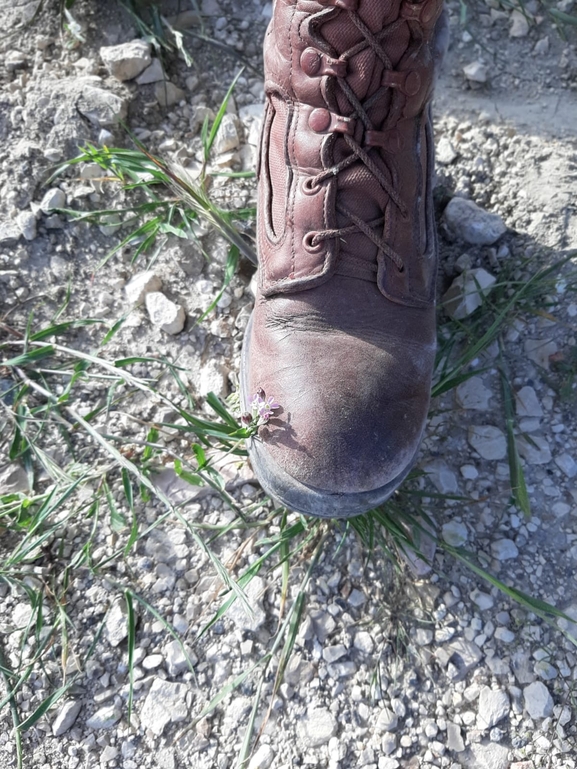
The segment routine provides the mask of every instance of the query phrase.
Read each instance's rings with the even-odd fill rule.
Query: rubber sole
[[[373,490],[349,494],[332,492],[310,486],[298,481],[279,466],[270,456],[263,441],[256,436],[247,441],[247,448],[253,469],[258,480],[267,494],[290,509],[305,514],[323,518],[349,518],[365,513],[386,501],[402,483],[415,463],[420,444],[420,439],[414,455],[403,471],[387,484]],[[246,329],[241,358],[240,394],[242,410],[249,411],[248,402],[250,395],[247,388],[248,376],[248,359],[253,317],[252,313]]]

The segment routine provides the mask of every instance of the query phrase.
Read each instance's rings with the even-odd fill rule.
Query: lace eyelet
[[[317,254],[323,251],[324,245],[322,241],[315,244],[312,242],[318,234],[316,231],[311,231],[306,233],[302,241],[304,249],[308,252],[312,254]]]
[[[312,196],[316,194],[321,191],[322,187],[319,183],[313,183],[314,177],[306,177],[302,183],[301,188],[304,194],[308,196]]]

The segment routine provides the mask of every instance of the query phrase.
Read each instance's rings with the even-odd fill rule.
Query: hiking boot
[[[245,339],[241,369],[241,394],[245,411],[261,404],[262,425],[248,446],[252,465],[265,491],[289,508],[321,517],[350,517],[366,511],[385,501],[406,477],[416,458],[428,410],[435,349],[435,285],[437,253],[432,201],[433,149],[430,110],[435,68],[447,37],[441,0],[410,2],[395,0],[277,0],[264,46],[266,103],[258,171],[258,292]]]

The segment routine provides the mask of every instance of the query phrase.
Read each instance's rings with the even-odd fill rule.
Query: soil
[[[272,6],[259,0],[203,0],[203,29],[195,22],[188,42],[194,62],[190,67],[176,55],[165,57],[166,75],[183,93],[167,108],[153,85],[119,81],[104,68],[99,49],[141,36],[134,19],[118,2],[75,1],[68,22],[74,33],[61,30],[57,3],[0,0],[6,35],[0,41],[0,328],[3,340],[20,337],[32,312],[36,329],[51,321],[64,302],[66,319],[97,318],[108,329],[126,312],[129,317],[106,350],[111,358],[164,356],[183,367],[182,382],[201,407],[209,390],[225,398],[235,386],[243,333],[252,304],[250,264],[244,263],[207,319],[197,322],[221,289],[227,246],[221,238],[201,232],[197,242],[169,236],[159,251],[133,261],[135,246],[123,248],[99,268],[125,231],[114,226],[73,222],[66,214],[41,209],[47,189],[62,191],[66,209],[119,208],[132,198],[85,168],[68,172],[46,185],[54,165],[74,156],[82,144],[131,146],[123,128],[103,116],[102,92],[115,95],[130,131],[151,150],[195,172],[202,152],[200,133],[207,107],[216,111],[241,64],[245,64],[228,110],[239,142],[212,160],[215,169],[252,170],[263,98],[261,44]],[[248,769],[286,769],[298,766],[371,769],[576,767],[577,745],[573,700],[577,655],[567,639],[444,556],[438,556],[435,574],[417,582],[409,572],[398,575],[378,559],[367,568],[361,547],[351,540],[340,550],[337,531],[310,586],[307,613],[286,678]],[[577,216],[576,196],[577,52],[573,27],[557,28],[546,6],[529,1],[527,34],[512,38],[510,29],[525,31],[512,10],[493,1],[448,2],[452,39],[434,101],[436,143],[440,146],[436,185],[441,245],[440,295],[452,284],[464,262],[494,274],[526,281],[532,270],[561,258],[576,266]],[[497,576],[577,617],[577,490],[577,425],[574,382],[561,379],[558,363],[575,355],[577,304],[567,271],[551,289],[555,309],[519,316],[506,332],[506,362],[515,393],[530,387],[537,403],[521,413],[518,431],[533,517],[527,522],[511,502],[506,454],[479,453],[471,437],[479,426],[505,430],[497,344],[471,364],[480,370],[471,387],[446,394],[435,401],[419,464],[430,476],[421,488],[468,499],[439,502],[435,515],[439,531],[478,553]],[[279,618],[280,582],[274,573],[253,584],[254,618],[240,611],[219,621],[194,649],[195,673],[175,667],[168,634],[148,618],[137,627],[138,683],[132,728],[126,721],[127,663],[125,635],[115,644],[113,620],[88,672],[72,693],[82,707],[75,723],[64,734],[53,735],[60,703],[24,735],[25,766],[41,769],[181,767],[232,769],[248,721],[253,690],[248,683],[224,699],[213,715],[183,734],[183,722],[196,717],[219,688],[264,654]],[[214,608],[215,584],[204,556],[178,531],[165,524],[127,560],[141,590],[186,640],[194,637]],[[452,235],[443,220],[444,205],[456,194],[501,217],[508,230],[494,246],[471,245]],[[146,267],[160,278],[164,295],[187,311],[184,331],[170,335],[153,323],[144,307],[131,308],[124,286]],[[88,636],[115,598],[108,578],[85,574],[71,593],[69,609],[76,624]],[[143,422],[171,420],[161,407],[144,397],[102,417],[97,429],[143,440]],[[0,584],[0,630],[12,655],[22,637],[13,628],[26,603],[23,595]],[[255,205],[254,180],[221,177],[214,180],[213,195],[232,209]],[[227,519],[217,496],[197,496],[187,508],[189,515],[217,524]],[[8,707],[0,711],[0,769],[16,766]],[[104,330],[95,324],[66,335],[65,344],[87,352],[97,347]],[[23,714],[31,711],[48,692],[46,677],[36,676],[18,697]],[[256,481],[246,467],[230,487],[244,505],[259,498]],[[106,385],[87,385],[79,405],[87,413],[107,400]],[[166,698],[167,727],[156,730],[154,699]],[[463,69],[476,61],[485,70],[485,83],[466,79]],[[49,448],[56,462],[66,462],[66,447],[55,438]],[[135,376],[155,376],[154,364],[143,362],[130,369]],[[110,529],[97,542],[101,557],[111,550]],[[222,545],[223,556],[241,546],[235,534]],[[166,493],[183,493],[168,472]],[[177,14],[178,3],[166,1],[163,14]],[[563,0],[550,8],[570,13],[571,4]],[[180,397],[175,383],[164,382],[168,395]],[[152,504],[143,511],[150,523],[158,513]]]

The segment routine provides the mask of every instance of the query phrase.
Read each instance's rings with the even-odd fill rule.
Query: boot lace
[[[404,14],[375,34],[367,26],[356,10],[357,0],[317,0],[324,5],[337,6],[339,13],[347,14],[350,21],[359,31],[364,38],[355,45],[342,53],[334,63],[344,62],[345,68],[334,66],[331,73],[350,106],[353,113],[349,117],[332,116],[331,129],[341,135],[351,153],[339,162],[308,178],[305,183],[310,192],[317,190],[324,181],[336,177],[352,165],[361,162],[373,176],[404,219],[408,219],[409,213],[407,207],[395,189],[394,185],[371,156],[371,150],[379,146],[384,152],[380,155],[394,181],[397,174],[391,151],[387,145],[387,138],[400,118],[404,102],[399,93],[408,80],[409,75],[413,75],[412,88],[421,86],[417,72],[409,70],[400,72],[394,70],[393,63],[385,51],[384,44],[408,19]],[[341,237],[361,231],[401,273],[404,269],[403,258],[390,247],[379,232],[379,227],[383,226],[385,210],[379,218],[366,222],[337,200],[336,210],[350,222],[348,226],[311,232],[307,237],[307,246],[313,250],[320,249],[325,240]],[[385,70],[381,86],[369,97],[361,102],[346,79],[346,67],[350,59],[367,48],[371,49],[382,64]],[[384,121],[377,127],[371,118],[370,112],[389,88],[393,89],[391,104]],[[410,45],[410,53],[415,56],[423,44],[423,36],[419,21],[418,12],[413,12],[408,21],[413,41]],[[323,20],[334,19],[335,7],[321,11],[317,16],[320,28]],[[359,143],[352,135],[358,120],[362,123],[364,143]],[[420,4],[410,3],[411,10]],[[324,43],[322,32],[316,31]]]

